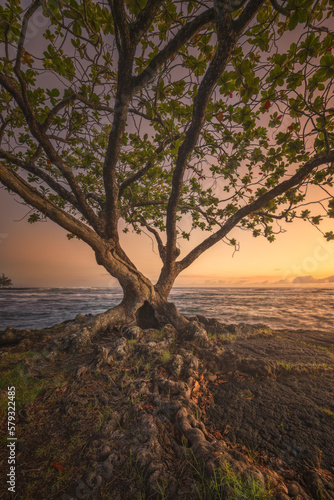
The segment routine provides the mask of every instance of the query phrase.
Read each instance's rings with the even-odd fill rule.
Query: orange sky
[[[238,230],[230,234],[240,241],[240,250],[232,258],[233,248],[220,242],[207,252],[178,278],[175,286],[257,286],[286,285],[298,278],[296,285],[334,286],[328,278],[334,275],[334,242],[327,242],[318,231],[306,222],[298,221],[288,225],[286,233],[278,235],[277,241],[271,244],[263,238],[253,238],[250,233]],[[77,240],[67,240],[65,231],[50,221],[44,223],[28,224],[25,219],[16,222],[27,213],[27,209],[1,188],[0,193],[1,220],[0,225],[0,273],[4,273],[11,278],[15,286],[86,287],[113,286],[117,284],[102,267],[97,265],[92,250],[85,244]],[[159,276],[160,260],[156,253],[152,253],[152,242],[148,237],[129,234],[124,236],[124,246],[130,257],[142,272],[153,280]],[[199,231],[190,242],[181,241],[181,253],[189,251],[193,245],[207,235]],[[333,230],[333,220],[329,220],[322,227],[327,230]],[[312,276],[314,280],[305,277]]]
[[[263,238],[254,239],[249,232],[237,230],[229,234],[240,242],[240,250],[232,258],[233,248],[219,243],[201,256],[192,266],[182,273],[176,282],[176,286],[250,286],[287,285],[297,279],[313,286],[334,286],[328,278],[334,275],[334,242],[327,242],[317,230],[306,222],[298,221],[287,225],[288,232],[277,236],[277,241],[271,244]],[[117,284],[102,267],[97,265],[92,250],[85,244],[77,240],[67,240],[65,231],[50,221],[31,225],[27,223],[26,218],[18,222],[13,221],[23,218],[27,211],[26,207],[17,203],[4,189],[0,189],[0,270],[11,278],[15,286],[53,286],[58,287],[113,286]],[[152,242],[148,237],[129,234],[124,236],[124,248],[141,271],[154,281],[158,276],[161,262],[157,254],[152,253]],[[189,243],[183,239],[180,243],[182,255],[209,234],[198,231]],[[33,53],[40,41],[39,37],[29,39],[29,50]],[[284,43],[288,46],[295,38],[296,32],[284,34]],[[332,218],[321,227],[325,230],[333,230],[334,223]],[[325,280],[320,284],[313,280]]]

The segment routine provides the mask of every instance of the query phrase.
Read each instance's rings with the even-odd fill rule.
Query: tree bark
[[[121,305],[124,315],[124,325],[136,325],[145,328],[159,328],[168,323],[172,324],[176,328],[184,328],[189,322],[178,311],[174,304],[168,302],[167,298],[177,275],[171,276],[165,287],[154,286],[151,281],[136,269],[134,265],[121,259],[119,255],[111,251],[105,252],[96,252],[97,263],[103,265],[106,270],[114,277],[118,280],[122,288],[124,296]],[[109,314],[111,323],[114,322],[113,314],[113,308],[106,313]]]

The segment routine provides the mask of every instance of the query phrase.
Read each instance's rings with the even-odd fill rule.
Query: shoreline
[[[301,329],[324,330],[333,329],[334,321],[334,295],[331,289],[319,289],[301,290],[287,289],[283,290],[263,289],[202,289],[180,288],[174,290],[170,298],[183,316],[191,316],[202,313],[208,317],[217,317],[221,322],[233,324],[243,322],[254,324],[259,323],[268,324],[271,328],[296,330]],[[0,294],[0,330],[10,327],[21,329],[52,328],[54,324],[58,324],[65,320],[72,320],[77,313],[90,313],[96,315],[116,305],[121,302],[121,291],[117,289],[60,289],[52,291],[45,289],[37,289],[6,292]]]

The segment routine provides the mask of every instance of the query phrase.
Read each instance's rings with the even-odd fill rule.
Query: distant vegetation
[[[13,284],[11,279],[7,277],[3,272],[0,276],[0,288],[8,288],[12,286]]]

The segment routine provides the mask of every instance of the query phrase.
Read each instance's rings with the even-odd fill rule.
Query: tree
[[[228,235],[236,226],[273,241],[276,233],[282,231],[281,223],[301,218],[318,226],[323,217],[334,217],[333,180],[333,78],[334,74],[333,33],[330,29],[333,12],[330,0],[287,0],[282,2],[259,0],[172,1],[167,0],[41,0],[10,0],[0,11],[2,52],[0,71],[1,140],[0,157],[0,181],[34,209],[29,218],[30,223],[48,217],[94,250],[97,262],[118,280],[124,292],[123,302],[96,321],[96,327],[141,318],[143,304],[151,304],[157,318],[181,326],[187,323],[167,299],[176,277],[209,248],[222,240],[238,249],[238,242]],[[152,234],[162,262],[161,273],[155,285],[137,269],[122,247],[121,231]],[[195,229],[203,230],[203,240],[186,255],[180,255],[180,240],[189,238]],[[328,241],[334,238],[334,233],[330,231],[324,234]]]
[[[7,288],[12,286],[12,280],[9,278],[3,273],[0,276],[0,288]]]

